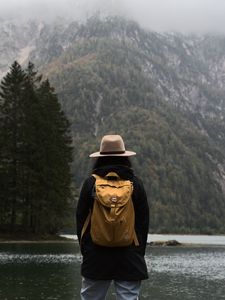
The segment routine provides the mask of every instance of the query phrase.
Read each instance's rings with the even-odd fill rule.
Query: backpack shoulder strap
[[[107,173],[104,177],[102,177],[98,175],[93,173],[92,175],[96,180],[99,179],[105,179],[112,178],[112,177],[118,180],[119,179],[120,179],[119,175],[117,173],[113,172],[111,172]]]
[[[92,176],[97,180],[98,179],[100,179],[103,178],[98,175],[93,173]]]
[[[87,216],[83,226],[82,228],[81,235],[81,241],[87,229],[91,219],[92,210],[90,208],[90,210]],[[92,174],[92,175],[96,180],[101,178],[101,177],[95,174]],[[93,198],[95,196],[95,192],[94,189],[95,185],[94,185],[92,190],[92,194]]]
[[[140,245],[137,237],[136,231],[134,231],[134,244],[135,246],[139,246]]]
[[[113,172],[108,172],[110,173],[106,173],[108,174],[104,177],[107,179],[113,179],[111,178],[118,180],[120,179],[119,175],[117,173]]]
[[[81,241],[83,237],[83,236],[86,231],[90,221],[91,217],[91,210],[90,210],[88,215],[84,223],[81,233]]]

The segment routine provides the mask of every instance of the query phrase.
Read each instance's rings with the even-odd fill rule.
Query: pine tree
[[[41,82],[41,76],[36,73],[33,63],[29,63],[27,69],[24,71],[16,61],[11,67],[10,71],[2,81],[0,88],[0,128],[1,133],[0,146],[1,150],[0,163],[0,185],[2,189],[0,208],[0,220],[1,224],[10,225],[11,232],[15,231],[15,226],[18,225],[22,231],[36,233],[55,233],[62,227],[68,207],[68,202],[71,197],[71,182],[70,165],[72,152],[68,121],[61,109],[58,99],[48,81]]]
[[[36,187],[39,183],[37,179],[37,175],[35,170],[36,154],[39,151],[38,146],[38,136],[40,119],[41,115],[39,105],[40,107],[40,100],[37,94],[37,89],[40,85],[41,77],[36,72],[33,64],[29,62],[27,69],[25,70],[27,78],[26,93],[26,102],[24,106],[24,122],[25,124],[23,134],[24,145],[23,154],[23,203],[21,211],[21,224],[24,231],[32,232],[36,232],[35,206],[42,199],[37,197]]]
[[[21,150],[23,146],[23,140],[22,140],[24,121],[23,123],[24,117],[23,104],[25,99],[26,75],[17,62],[14,62],[9,72],[2,81],[0,86],[1,116],[0,122],[1,132],[1,167],[4,172],[4,195],[2,195],[1,203],[1,207],[3,207],[6,221],[10,223],[10,228],[13,232],[16,222],[17,210],[19,202],[21,201]]]
[[[71,184],[70,164],[72,157],[71,139],[69,133],[69,124],[61,108],[56,95],[54,94],[54,90],[46,79],[37,90],[39,102],[38,111],[36,118],[37,122],[36,142],[35,140],[36,149],[33,153],[35,179],[37,179],[36,183],[33,183],[33,191],[35,191],[33,198],[37,197],[36,201],[34,201],[33,218],[34,232],[45,232],[46,228],[50,233],[55,233],[62,225],[69,203],[68,201],[71,197],[70,182]],[[45,218],[47,214],[49,218]]]

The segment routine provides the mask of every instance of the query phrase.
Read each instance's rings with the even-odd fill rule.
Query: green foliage
[[[0,87],[0,99],[1,103],[0,112],[0,125],[1,136],[0,147],[1,151],[0,164],[0,184],[2,188],[1,192],[0,213],[0,225],[2,230],[14,232],[18,230],[25,232],[31,232],[36,234],[55,233],[63,226],[65,217],[68,212],[69,206],[71,199],[71,176],[70,172],[71,152],[71,140],[69,132],[69,125],[67,120],[59,105],[57,97],[48,81],[41,81],[41,76],[38,76],[33,64],[29,63],[27,69],[24,71],[16,61],[11,67],[10,71],[2,81]]]

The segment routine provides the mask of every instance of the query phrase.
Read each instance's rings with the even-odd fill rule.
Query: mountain
[[[17,21],[12,22],[4,20],[0,20],[0,79],[5,75],[9,68],[9,66],[16,58],[19,63],[23,64],[28,58],[31,52],[35,47],[35,43],[37,38],[38,38],[43,25],[41,22],[31,21],[24,23]]]
[[[40,23],[24,24],[14,28],[7,27],[7,31],[28,33],[23,45],[18,43],[20,33],[15,33],[15,37],[7,42],[16,45],[13,53],[9,53],[1,70],[6,71],[7,59],[17,59],[23,49],[30,48],[23,60],[30,59],[55,87],[63,108],[71,122],[74,150],[74,161],[72,167],[75,185],[78,188],[90,169],[91,163],[88,158],[88,154],[97,150],[102,135],[110,133],[120,133],[124,138],[128,149],[135,150],[139,154],[132,160],[137,174],[143,179],[150,202],[151,232],[170,232],[223,233],[225,229],[224,219],[225,215],[225,155],[224,151],[225,141],[224,137],[225,96],[224,89],[225,36],[199,35],[183,35],[176,33],[160,33],[143,30],[137,23],[118,17],[110,17],[103,19],[92,17],[84,24],[69,22],[59,19],[54,23],[48,24]],[[24,25],[31,30],[23,31]],[[2,54],[0,54],[0,61],[3,61]],[[2,38],[3,45],[7,39]]]

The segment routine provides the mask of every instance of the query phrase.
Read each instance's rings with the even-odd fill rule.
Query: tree
[[[3,193],[1,196],[0,211],[1,223],[14,232],[18,226],[23,231],[37,233],[56,233],[59,228],[63,225],[64,218],[68,208],[68,202],[71,197],[71,181],[70,166],[72,151],[69,130],[69,124],[64,114],[61,109],[58,99],[48,81],[41,81],[41,76],[36,73],[33,63],[29,63],[26,70],[22,70],[21,66],[15,61],[9,72],[2,81],[0,87],[0,126],[1,134],[0,147],[1,151],[0,162],[0,184],[3,188]]]
[[[17,205],[21,197],[21,189],[20,185],[21,179],[21,174],[20,170],[21,166],[21,149],[23,145],[22,140],[24,120],[23,102],[25,97],[26,75],[17,62],[15,62],[11,67],[10,72],[3,79],[0,86],[1,110],[0,126],[1,128],[1,168],[4,172],[5,176],[3,184],[5,188],[1,205],[5,210],[6,222],[10,223],[11,231],[14,231],[16,220],[16,215]]]
[[[54,94],[54,90],[46,79],[37,90],[39,102],[37,120],[37,131],[35,145],[36,143],[36,151],[33,152],[33,159],[36,163],[33,169],[35,173],[34,178],[39,180],[34,184],[34,192],[33,199],[37,198],[34,202],[33,224],[35,232],[44,231],[48,228],[49,232],[53,233],[59,229],[64,219],[66,209],[68,208],[68,200],[71,196],[71,191],[70,187],[71,179],[70,169],[71,155],[71,140],[69,132],[69,123],[61,109],[56,95]],[[39,114],[42,118],[38,118]],[[49,218],[45,218],[47,214]]]

